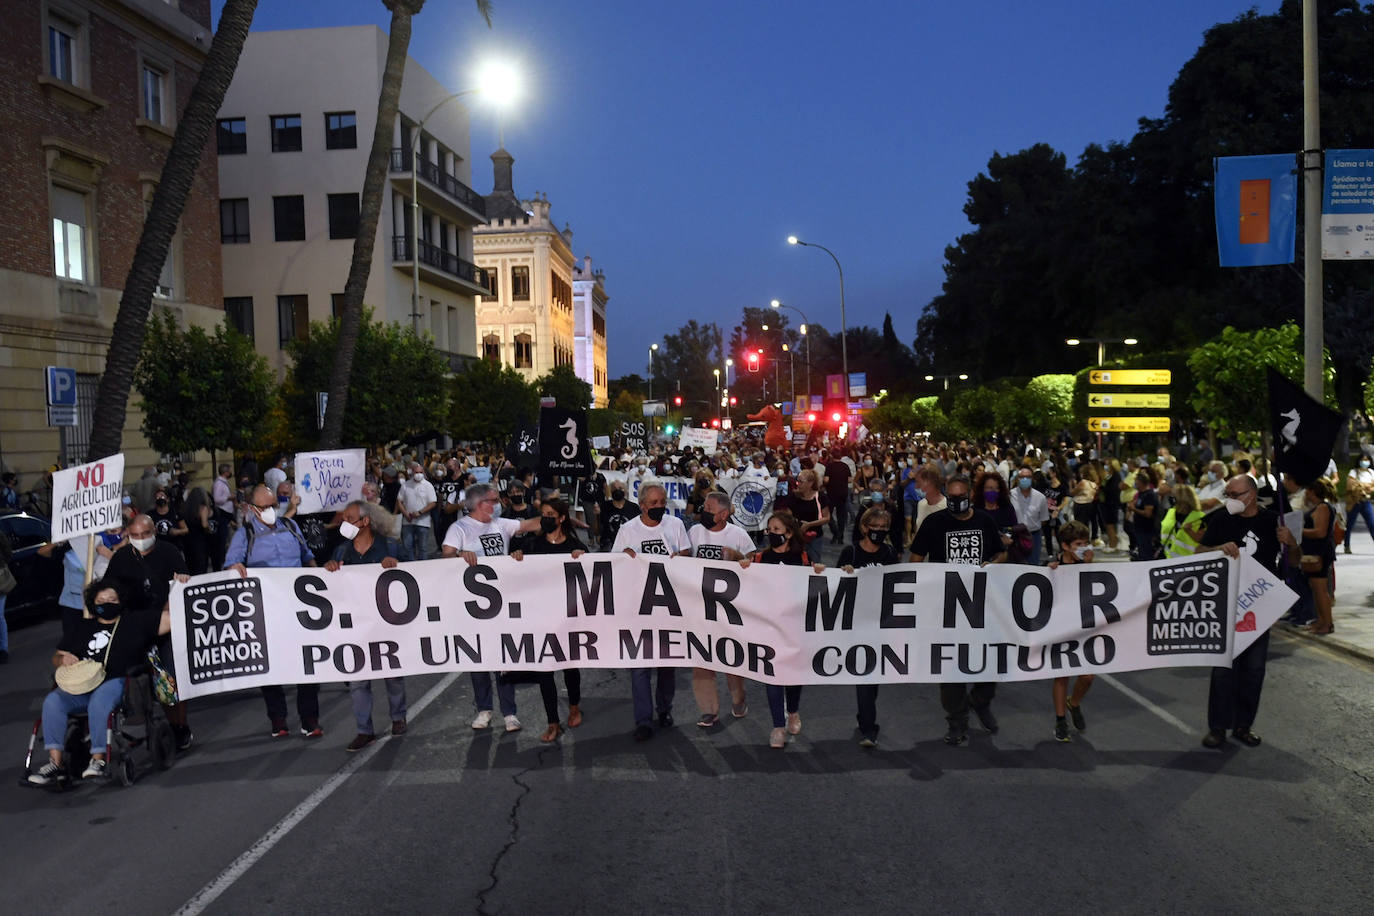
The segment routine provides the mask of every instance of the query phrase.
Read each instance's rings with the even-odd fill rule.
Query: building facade
[[[608,300],[604,285],[604,272],[593,268],[591,255],[587,255],[575,265],[573,286],[575,339],[574,348],[575,368],[578,376],[593,386],[593,407],[602,408],[609,406],[607,368],[606,323],[606,308]]]
[[[18,472],[23,490],[35,485],[46,465],[85,461],[94,400],[122,290],[178,120],[205,59],[212,38],[210,0],[6,0],[0,44],[0,79],[5,89],[0,111],[0,204],[6,216],[0,222],[0,465]],[[169,309],[181,324],[212,326],[222,319],[220,247],[216,234],[217,180],[215,158],[206,155],[195,178],[152,305]],[[44,379],[46,366],[68,367],[77,371],[76,427],[48,427]],[[124,434],[126,465],[133,476],[156,456],[141,437],[135,392]]]
[[[360,195],[376,119],[376,107],[386,55],[387,35],[375,26],[251,32],[235,77],[221,108],[216,139],[220,190],[219,221],[224,271],[223,299],[226,315],[281,372],[286,368],[289,341],[307,336],[311,321],[326,321],[338,314],[357,234]],[[364,303],[378,320],[412,325],[429,334],[455,370],[478,353],[474,298],[487,287],[473,262],[473,228],[486,222],[485,200],[470,189],[468,113],[459,101],[444,101],[452,94],[412,59],[407,59],[387,178]],[[412,179],[420,201],[418,247],[413,233]],[[411,300],[418,266],[418,308]],[[411,174],[418,143],[419,175]]]
[[[487,287],[477,307],[477,326],[482,358],[512,367],[530,381],[561,365],[569,365],[593,387],[595,406],[604,406],[606,398],[605,335],[605,295],[601,274],[594,275],[580,276],[572,251],[572,230],[566,225],[559,230],[550,218],[550,200],[536,192],[532,199],[518,199],[513,189],[513,158],[504,148],[493,153],[493,192],[486,197],[488,224],[474,230],[475,261],[486,273]],[[597,364],[595,306],[579,321],[574,284],[587,282],[600,291],[600,360]],[[579,337],[585,334],[590,342],[586,363],[579,362]],[[587,288],[587,301],[594,302],[597,294]]]

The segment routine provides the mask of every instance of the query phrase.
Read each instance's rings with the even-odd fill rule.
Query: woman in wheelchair
[[[75,629],[60,641],[52,660],[55,669],[76,664],[85,658],[104,665],[104,680],[88,692],[72,693],[56,686],[43,701],[42,728],[44,744],[49,754],[49,762],[28,778],[34,785],[48,785],[64,779],[63,747],[69,715],[85,713],[89,722],[91,761],[81,776],[86,779],[103,777],[106,771],[107,739],[105,724],[123,697],[126,671],[145,662],[148,650],[159,636],[170,632],[170,618],[167,610],[124,610],[117,589],[102,581],[96,581],[85,590],[85,603],[92,617],[78,620]]]

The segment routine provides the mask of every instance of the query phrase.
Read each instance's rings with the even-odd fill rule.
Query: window
[[[552,306],[566,310],[571,310],[572,293],[570,284],[555,273],[550,273]]]
[[[64,187],[53,187],[52,192],[52,216],[54,251],[54,269],[57,277],[82,283],[87,281],[86,236],[87,216],[86,195]]]
[[[496,334],[489,334],[483,337],[483,359],[494,364],[500,364],[500,341]]]
[[[498,280],[499,268],[490,268],[484,269],[478,268],[482,270],[485,278],[484,284],[489,291],[481,296],[483,301],[491,301],[499,299]]]
[[[144,118],[158,124],[165,124],[164,113],[164,101],[166,81],[165,73],[161,70],[145,63],[141,69],[141,113]]]
[[[359,217],[359,194],[355,193],[327,194],[329,229],[329,238],[334,239],[351,239],[357,237]]]
[[[354,112],[334,112],[325,114],[326,126],[326,149],[357,149],[356,116]]]
[[[273,152],[301,151],[302,147],[301,120],[299,113],[291,115],[271,115],[271,148]]]
[[[345,293],[333,293],[331,296],[331,311],[332,317],[336,320],[341,320],[343,314]]]
[[[242,244],[250,242],[249,217],[249,202],[247,198],[239,199],[221,199],[220,204],[221,244]]]
[[[225,297],[224,303],[227,325],[251,340],[254,338],[254,328],[253,301],[251,297]]]
[[[514,339],[514,367],[518,369],[525,368],[533,368],[533,356],[532,337],[528,334],[522,333],[516,335]]]
[[[304,196],[273,196],[275,236],[276,241],[304,241],[305,235]]]
[[[308,300],[306,295],[285,295],[277,297],[277,303],[279,330],[279,347],[284,350],[292,340],[308,340]]]
[[[69,21],[50,15],[48,31],[49,74],[57,79],[73,84],[77,81],[75,64],[79,27]]]
[[[246,137],[246,118],[230,118],[228,119],[219,119],[217,123],[217,151],[221,155],[245,154],[247,150]]]
[[[174,238],[160,272],[158,282],[153,296],[164,299],[175,299],[175,261],[176,239]]]
[[[530,279],[529,266],[516,266],[511,268],[511,281],[512,299],[516,301],[526,301],[530,299]]]

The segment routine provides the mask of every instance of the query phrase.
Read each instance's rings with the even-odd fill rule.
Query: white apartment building
[[[324,321],[339,313],[357,231],[359,204],[386,54],[387,34],[373,26],[250,32],[235,78],[221,108],[217,132],[224,305],[228,320],[255,340],[258,350],[282,371],[290,339],[307,336],[309,321]],[[473,263],[473,228],[486,222],[485,200],[470,188],[469,116],[460,99],[442,105],[430,116],[417,140],[418,123],[451,92],[412,59],[407,59],[386,188],[364,302],[379,320],[414,325],[430,333],[455,370],[477,354],[475,297],[485,291],[483,274]],[[413,144],[419,142],[419,306],[412,308],[413,255],[411,196]]]
[[[593,386],[593,407],[609,407],[607,368],[606,324],[606,307],[608,300],[604,285],[604,272],[593,268],[591,255],[587,255],[574,266],[573,294],[574,306],[574,365],[578,376]]]

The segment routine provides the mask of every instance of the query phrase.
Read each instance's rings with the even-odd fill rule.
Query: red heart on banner
[[[1254,612],[1246,612],[1244,616],[1238,621],[1235,628],[1237,632],[1252,632],[1256,630],[1256,618]]]

